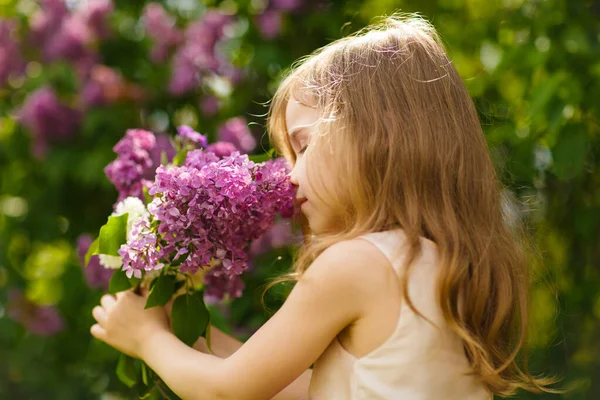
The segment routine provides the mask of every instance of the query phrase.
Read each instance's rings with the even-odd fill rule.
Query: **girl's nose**
[[[298,186],[297,174],[295,172],[296,168],[295,167],[290,171],[289,175],[291,183],[295,186]]]

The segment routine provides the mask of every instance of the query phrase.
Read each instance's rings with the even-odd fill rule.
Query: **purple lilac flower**
[[[291,218],[294,213],[295,190],[289,179],[289,169],[287,161],[281,157],[277,159],[270,160],[261,164],[261,169],[257,172],[255,177],[257,185],[269,188],[271,190],[264,190],[262,200],[276,208],[283,218]],[[265,225],[262,231],[266,231],[270,226]]]
[[[32,93],[27,97],[18,114],[19,121],[30,130],[34,135],[34,154],[39,157],[43,156],[47,149],[48,142],[52,142],[63,141],[69,139],[75,131],[79,124],[81,117],[79,112],[60,103],[53,89],[48,87],[44,87]]]
[[[40,306],[27,299],[19,289],[10,289],[8,293],[7,312],[8,316],[24,325],[27,330],[33,333],[44,336],[52,335],[64,329],[64,323],[62,318],[55,307],[51,306]]]
[[[206,165],[213,162],[218,162],[220,158],[214,153],[209,151],[205,151],[201,149],[197,149],[191,151],[186,154],[185,166],[200,170]]]
[[[238,150],[233,143],[221,141],[209,145],[206,150],[214,153],[217,157],[221,158],[229,156]]]
[[[131,129],[126,132],[126,136],[116,144],[113,149],[118,154],[117,159],[108,165],[104,171],[108,178],[115,186],[119,194],[118,201],[124,200],[126,197],[133,196],[143,199],[143,186],[149,186],[150,182],[146,181],[144,177],[147,170],[152,168],[152,161],[150,156],[150,152],[156,145],[156,138],[152,132],[141,130]]]
[[[162,254],[158,248],[157,235],[150,230],[150,223],[147,216],[142,216],[133,226],[130,234],[132,239],[128,240],[127,244],[121,246],[118,252],[123,260],[123,269],[128,277],[142,278],[142,270],[149,271],[162,269],[165,265],[159,261]]]
[[[194,130],[190,127],[186,125],[182,125],[177,128],[179,136],[186,138],[190,140],[195,144],[199,145],[205,148],[208,144],[206,136],[199,133]]]
[[[208,280],[219,283],[211,291],[212,295],[224,296],[225,292],[237,297],[241,292],[238,276],[247,269],[248,261],[247,247],[250,241],[259,237],[270,227],[277,213],[288,213],[289,204],[293,205],[294,189],[289,179],[285,162],[270,162],[257,165],[238,152],[219,160],[214,154],[199,149],[188,153],[185,166],[173,167],[158,166],[155,184],[149,190],[154,199],[148,206],[151,224],[157,223],[156,234],[149,227],[150,222],[146,221],[141,231],[146,233],[137,241],[129,242],[121,247],[120,253],[124,258],[124,269],[134,275],[140,275],[141,271],[162,268],[162,261],[170,264],[177,263],[181,272],[196,273],[199,268],[208,267],[213,260],[218,261],[220,265],[211,270]]]
[[[218,134],[219,140],[229,142],[235,145],[238,150],[243,153],[248,153],[256,147],[256,140],[253,136],[244,118],[240,117],[236,117],[228,120],[218,128]]]
[[[144,9],[143,16],[146,29],[146,34],[153,39],[153,47],[151,51],[151,59],[156,62],[162,62],[167,58],[168,52],[182,41],[183,37],[182,33],[175,27],[175,19],[167,13],[161,4],[157,3],[148,3]]]
[[[77,241],[77,250],[80,262],[84,270],[84,275],[87,283],[90,287],[102,289],[104,291],[108,290],[110,278],[113,276],[114,270],[103,267],[100,263],[97,255],[92,256],[89,261],[88,266],[84,265],[85,260],[85,256],[93,240],[90,235],[81,235]]]
[[[22,74],[25,65],[20,53],[19,46],[16,35],[16,21],[10,20],[0,19],[0,86],[2,86],[12,74]]]
[[[267,9],[261,14],[257,16],[257,23],[259,30],[264,37],[271,39],[275,37],[280,33],[281,29],[282,20],[282,15],[281,11],[274,9]]]

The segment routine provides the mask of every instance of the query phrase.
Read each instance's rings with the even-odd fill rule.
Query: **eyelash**
[[[299,154],[303,154],[306,150],[308,146],[308,145],[300,149]]]

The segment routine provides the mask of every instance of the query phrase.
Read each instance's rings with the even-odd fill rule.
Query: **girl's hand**
[[[135,358],[141,358],[145,340],[159,331],[170,331],[167,315],[163,307],[155,307],[144,309],[148,295],[136,295],[132,290],[116,293],[116,297],[109,294],[102,296],[100,306],[93,307],[92,314],[97,323],[92,326],[90,331],[93,336],[122,352]]]

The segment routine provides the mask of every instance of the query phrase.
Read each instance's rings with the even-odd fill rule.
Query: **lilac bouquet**
[[[204,302],[204,295],[217,299],[238,297],[242,295],[243,283],[240,277],[248,268],[250,244],[270,229],[278,216],[289,218],[294,214],[294,188],[289,179],[287,165],[283,159],[271,159],[272,153],[256,156],[241,154],[229,143],[219,142],[209,145],[205,136],[186,126],[180,126],[173,143],[164,137],[142,130],[128,130],[124,138],[115,145],[114,150],[118,156],[104,171],[119,193],[119,200],[107,222],[87,251],[85,265],[94,254],[105,268],[115,269],[109,283],[109,292],[114,293],[132,288],[149,288],[146,308],[164,305],[175,296],[171,317],[172,330],[186,344],[191,345],[201,336],[207,335],[210,316]]]

